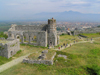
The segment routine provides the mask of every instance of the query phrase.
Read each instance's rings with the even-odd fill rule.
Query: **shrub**
[[[21,53],[22,51],[23,50],[19,50],[18,52],[17,50],[17,54]]]
[[[87,72],[91,75],[100,75],[100,67],[98,65],[94,64],[95,65],[88,65],[85,69],[87,70],[85,71],[89,71]]]
[[[62,36],[66,34],[63,33],[59,36]]]
[[[4,38],[7,39],[9,37],[7,35],[2,32],[0,32],[0,38]]]
[[[65,52],[60,51],[56,51],[57,54],[67,55],[67,53]]]
[[[23,46],[28,46],[32,47],[43,48],[48,48],[46,47],[40,46],[36,46],[28,44],[20,44]]]
[[[58,57],[56,60],[63,62],[66,60],[62,57]]]
[[[47,65],[43,64],[38,64],[38,70],[47,70]]]
[[[90,53],[94,54],[92,55],[97,55],[100,51],[100,49],[96,49],[98,48],[90,50]]]

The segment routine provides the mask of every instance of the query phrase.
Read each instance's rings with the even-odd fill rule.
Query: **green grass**
[[[36,53],[34,53],[28,56],[29,59],[38,60],[39,55],[41,55],[41,52],[43,51]],[[42,60],[51,60],[51,57],[54,55],[55,51],[51,50],[49,50],[47,54],[46,52],[46,58]]]
[[[1,65],[12,60],[12,58],[8,59],[4,57],[0,56],[0,65]]]
[[[86,37],[91,38],[100,37],[100,34],[98,33],[84,33],[81,35],[88,36]]]
[[[14,56],[8,59],[6,57],[0,56],[0,65],[2,65],[20,56],[21,56],[22,50],[19,50]]]
[[[31,45],[28,45],[22,44],[20,47],[21,50],[20,50],[12,57],[8,59],[4,57],[0,56],[0,65],[4,64],[8,62],[21,56],[23,56],[32,52],[40,52],[48,48],[43,47],[42,49],[42,47],[38,47],[38,48]]]
[[[60,38],[60,42],[59,40],[60,44],[56,47],[63,45],[65,42],[65,44],[70,43],[72,43],[77,40],[78,41],[82,41],[82,39],[80,39],[76,36],[65,35],[61,35]]]
[[[95,75],[100,75],[100,42],[100,38],[96,39],[95,40],[93,43],[88,43],[90,42],[86,43],[74,44],[74,45],[61,51],[56,51],[57,54],[54,59],[54,63],[53,65],[49,65],[49,66],[41,64],[42,65],[34,64],[33,65],[29,64],[19,63],[19,64],[12,67],[7,70],[3,71],[5,72],[0,73],[0,75],[92,75],[97,74]],[[40,52],[45,49],[47,48],[36,47],[32,46],[24,45],[22,46],[21,44],[21,51],[22,49],[21,55],[27,54],[27,52],[34,52],[38,51]],[[65,42],[62,40],[67,39],[74,39],[74,36],[72,36],[64,35],[60,37],[60,41]],[[61,58],[63,57],[60,57],[56,56],[60,54],[68,56],[67,57],[67,59]],[[51,48],[50,51],[53,51]]]

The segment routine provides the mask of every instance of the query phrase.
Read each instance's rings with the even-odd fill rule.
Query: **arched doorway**
[[[20,35],[16,35],[16,39],[19,39],[20,43],[21,41],[21,36]]]
[[[17,37],[15,38],[20,39],[20,36],[18,35],[15,36]]]
[[[50,40],[49,42],[49,46],[52,46],[53,42]]]
[[[10,52],[11,56],[13,55],[13,51]]]

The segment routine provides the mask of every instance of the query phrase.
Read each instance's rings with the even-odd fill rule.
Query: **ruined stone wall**
[[[46,29],[46,25],[37,26],[31,25],[17,25],[16,27],[15,25],[15,30],[22,31],[43,31],[41,30],[45,31]]]
[[[9,31],[8,34],[8,38],[6,39],[17,39],[17,35],[20,36],[21,39],[23,35],[23,31]]]
[[[24,63],[35,64],[33,63],[39,64],[52,65],[53,65],[53,60],[56,54],[56,51],[53,56],[52,55],[51,60],[31,60],[27,58],[25,59],[23,59],[23,63]]]
[[[7,42],[8,54],[8,58],[9,58],[16,54],[16,52],[20,50],[20,44],[19,39],[16,39],[12,41],[8,43]]]
[[[47,32],[43,31],[39,32],[34,31],[36,32],[25,32],[23,33],[24,39],[23,43],[28,44],[39,46],[45,46],[46,48],[47,44]]]
[[[8,51],[7,44],[4,44],[0,43],[0,56],[2,56],[8,58]]]
[[[52,32],[48,33],[48,45],[50,46],[55,45],[53,46],[57,46],[57,39],[58,41],[57,37],[57,33],[55,32]]]
[[[2,56],[8,58],[12,57],[15,53],[16,54],[17,51],[20,50],[20,44],[18,39],[11,41],[5,44],[0,43],[0,56]]]
[[[53,19],[48,19],[48,24],[44,25],[37,26],[31,25],[12,25],[11,27],[8,31],[8,39],[17,39],[18,36],[20,40],[21,38],[20,42],[22,43],[35,45],[40,46],[45,46],[46,48],[47,44],[50,45],[57,46],[58,42],[56,41],[58,41],[57,37],[56,26],[56,20],[52,18]],[[35,37],[38,39],[34,39],[34,35]]]

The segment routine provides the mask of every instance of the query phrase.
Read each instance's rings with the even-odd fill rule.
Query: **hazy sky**
[[[100,0],[0,0],[0,18],[1,16],[0,21],[2,17],[2,19],[7,19],[9,17],[14,17],[14,16],[16,17],[25,16],[29,14],[33,14],[43,12],[62,12],[71,10],[73,11],[77,11],[83,13],[93,13],[100,14]]]

